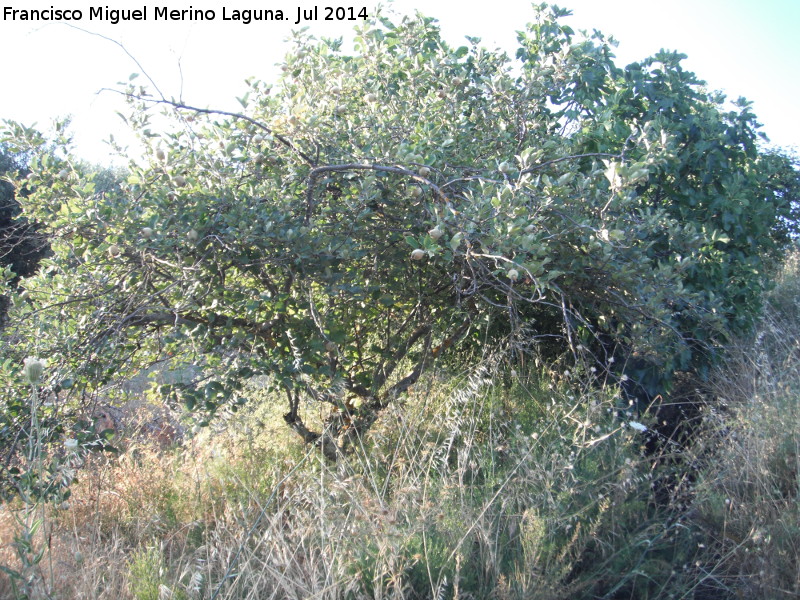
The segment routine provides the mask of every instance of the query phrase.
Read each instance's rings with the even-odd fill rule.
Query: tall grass
[[[601,594],[653,597],[661,590],[682,588],[682,575],[667,566],[686,551],[681,530],[666,511],[652,503],[652,482],[657,475],[641,453],[642,434],[617,418],[618,390],[581,383],[552,385],[543,374],[532,373],[505,386],[489,367],[479,367],[458,380],[444,383],[434,376],[416,388],[403,406],[390,408],[354,452],[334,465],[274,428],[269,399],[256,400],[226,428],[177,456],[140,453],[89,469],[74,490],[71,507],[55,516],[61,532],[54,553],[64,568],[63,597],[128,598],[159,597],[194,598],[588,598]]]
[[[795,254],[788,260],[775,288],[767,297],[766,309],[752,339],[735,348],[726,367],[716,377],[714,388],[719,404],[706,418],[715,425],[717,440],[707,440],[714,454],[714,465],[704,472],[700,481],[695,523],[711,542],[719,561],[713,576],[721,588],[734,589],[744,597],[764,599],[800,598],[800,430],[800,256]]]

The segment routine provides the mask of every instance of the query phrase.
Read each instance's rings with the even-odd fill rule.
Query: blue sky
[[[557,4],[574,10],[569,22],[575,29],[598,29],[620,41],[617,53],[619,64],[640,60],[663,48],[687,53],[686,67],[733,99],[742,95],[754,102],[754,109],[774,145],[800,148],[800,67],[800,0],[672,0],[666,3],[649,0],[565,0]],[[72,115],[78,153],[92,161],[108,162],[108,152],[102,142],[109,134],[124,135],[124,126],[115,114],[120,97],[100,89],[112,88],[139,67],[117,46],[101,38],[60,24],[13,22],[0,20],[0,51],[4,58],[0,116],[47,129],[54,118]],[[274,65],[286,50],[283,41],[294,26],[290,23],[241,24],[213,22],[101,24],[84,19],[80,26],[120,41],[168,94],[179,95],[192,104],[227,109],[238,109],[235,97],[244,91],[243,80],[251,74],[267,81],[277,73]],[[517,0],[495,0],[453,10],[454,0],[397,0],[390,6],[404,14],[418,9],[439,20],[446,38],[457,44],[467,35],[480,36],[486,45],[514,51],[516,33],[531,18],[530,3]],[[172,8],[244,8],[285,6],[287,14],[296,14],[296,6],[309,7],[316,3],[300,0],[290,4],[198,0],[167,5]],[[82,8],[85,14],[95,4],[86,0],[34,2],[12,3],[15,8]],[[311,31],[320,35],[349,35],[351,24],[314,23]],[[130,1],[114,2],[114,8],[164,7],[164,2]],[[371,9],[375,4],[368,0],[364,4]]]

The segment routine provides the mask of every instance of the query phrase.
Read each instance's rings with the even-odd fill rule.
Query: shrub
[[[664,53],[621,69],[613,63],[612,47],[600,33],[581,37],[558,21],[567,11],[539,6],[514,59],[476,44],[451,48],[431,18],[372,19],[357,29],[353,53],[345,53],[340,42],[298,34],[276,85],[250,79],[241,114],[197,108],[133,84],[123,90],[130,106],[125,120],[142,136],[144,154],[130,159],[126,184],[100,197],[95,176],[66,153],[70,141],[62,130],[51,145],[37,132],[9,123],[5,137],[16,151],[30,154],[30,177],[17,182],[25,212],[52,235],[53,255],[25,285],[30,297],[15,308],[16,339],[32,339],[39,322],[50,324],[42,352],[63,357],[62,375],[83,390],[107,384],[129,367],[168,359],[202,365],[206,373],[189,383],[163,386],[165,396],[194,413],[202,426],[222,406],[238,407],[246,380],[263,373],[285,399],[284,420],[305,441],[319,444],[332,459],[439,360],[468,356],[483,345],[504,346],[512,363],[534,352],[549,358],[566,354],[611,369],[652,394],[678,369],[705,369],[730,331],[743,329],[755,313],[770,265],[794,229],[797,171],[787,158],[758,150],[758,125],[747,101],[728,104],[680,66],[681,54]],[[308,401],[329,407],[321,428],[310,428],[300,407]],[[151,123],[158,107],[168,119],[161,129]]]

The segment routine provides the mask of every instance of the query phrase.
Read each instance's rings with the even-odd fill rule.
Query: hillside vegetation
[[[2,334],[0,431],[5,591],[18,598],[683,598],[794,597],[797,587],[796,239],[800,177],[793,158],[765,147],[751,104],[712,92],[669,51],[621,68],[603,34],[578,34],[562,23],[566,10],[535,6],[514,58],[471,39],[461,48],[447,44],[431,18],[371,19],[356,27],[351,51],[340,41],[296,33],[277,82],[248,81],[241,112],[217,111],[164,95],[146,73],[134,74],[120,91],[128,104],[123,118],[143,142],[122,173],[95,169],[72,155],[66,122],[48,134],[8,121],[2,127],[3,150],[14,158],[12,229],[35,232],[42,255],[22,273],[11,248],[1,274],[8,315]]]
[[[457,598],[575,599],[580,598],[795,598],[800,591],[800,479],[800,446],[799,259],[793,258],[768,299],[766,312],[749,341],[739,341],[729,363],[717,370],[696,409],[695,435],[685,444],[662,439],[656,454],[645,449],[657,424],[648,416],[620,410],[620,389],[586,373],[555,376],[534,368],[515,375],[495,372],[488,356],[467,372],[430,375],[415,387],[402,405],[387,411],[351,454],[334,464],[290,434],[264,388],[250,390],[247,408],[179,449],[157,452],[152,446],[131,444],[115,459],[93,456],[81,467],[69,501],[50,510],[46,524],[51,541],[47,558],[25,573],[31,577],[30,597],[44,597],[49,584],[56,598]],[[3,541],[17,534],[8,504],[3,511]],[[11,545],[4,547],[3,563],[20,569]]]

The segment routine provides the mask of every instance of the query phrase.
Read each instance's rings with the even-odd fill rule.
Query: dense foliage
[[[612,45],[599,34],[580,36],[558,21],[566,13],[542,6],[520,38],[516,58],[482,48],[476,38],[460,48],[446,44],[432,18],[369,21],[359,28],[351,52],[340,42],[298,34],[276,85],[250,79],[241,114],[198,108],[132,82],[124,91],[130,109],[125,120],[142,136],[145,156],[131,158],[126,185],[100,195],[93,176],[68,154],[64,135],[52,146],[38,132],[8,123],[5,137],[16,151],[31,153],[31,176],[17,182],[27,215],[47,227],[55,252],[36,276],[25,280],[28,300],[16,303],[14,337],[31,342],[16,349],[50,359],[50,392],[83,394],[153,361],[202,365],[204,374],[189,384],[166,386],[161,390],[204,422],[222,406],[235,406],[244,381],[265,373],[286,398],[286,422],[307,441],[320,443],[331,458],[353,433],[368,429],[380,411],[408,390],[435,361],[492,347],[500,349],[512,367],[530,357],[569,357],[574,364],[655,390],[677,369],[705,369],[728,333],[748,326],[771,267],[794,233],[798,175],[788,158],[760,150],[757,120],[744,100],[729,103],[680,67],[681,54],[665,53],[621,69],[613,63]],[[307,400],[328,407],[325,432],[313,429],[302,415]]]
[[[47,254],[48,248],[47,242],[36,226],[20,215],[21,207],[15,196],[14,186],[8,180],[0,179],[0,268],[7,270],[6,275],[13,282],[17,282],[19,278],[33,275],[41,258]],[[12,155],[0,144],[0,178],[9,175],[15,176],[19,173],[25,174],[24,157]],[[0,328],[5,321],[9,305],[9,298],[5,295],[0,295]]]

